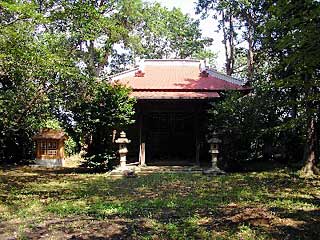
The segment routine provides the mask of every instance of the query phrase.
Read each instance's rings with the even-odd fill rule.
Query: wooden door
[[[148,117],[147,142],[147,146],[149,146],[147,150],[148,160],[152,162],[161,162],[170,164],[172,162],[192,162],[195,152],[194,118],[192,113],[172,112],[160,112],[158,113],[150,113]]]

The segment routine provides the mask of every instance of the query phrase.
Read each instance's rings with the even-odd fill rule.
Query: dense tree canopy
[[[296,127],[295,122],[299,122],[303,124],[305,141],[305,150],[304,157],[307,164],[304,169],[304,173],[319,173],[315,165],[318,149],[317,129],[319,116],[320,62],[319,56],[320,52],[320,40],[319,36],[320,18],[320,5],[319,1],[306,0],[302,1],[294,1],[289,4],[285,1],[280,0],[275,3],[270,1],[265,1],[265,24],[259,27],[258,36],[261,43],[261,48],[259,49],[270,63],[267,69],[267,73],[270,79],[270,85],[287,97],[280,103],[289,110],[286,114],[290,116],[292,120],[292,127]]]
[[[39,7],[42,13],[48,16],[48,22],[44,25],[51,33],[64,33],[68,40],[69,50],[77,56],[82,67],[89,74],[98,77],[104,74],[107,66],[109,57],[111,56],[114,44],[122,43],[126,46],[131,46],[136,40],[136,36],[132,35],[132,31],[141,20],[140,8],[142,8],[142,4],[140,0],[131,0],[111,1],[98,0],[94,1],[39,1]]]
[[[85,17],[75,20],[71,15],[64,12],[71,8],[79,7],[78,11],[85,7],[93,9],[91,5],[87,6],[76,2],[65,1],[61,3],[53,1],[35,3],[27,1],[18,2],[2,1],[0,6],[1,10],[0,49],[0,115],[2,120],[0,124],[0,135],[1,147],[0,156],[2,160],[9,161],[30,158],[33,151],[31,138],[47,119],[59,118],[64,123],[64,127],[70,134],[79,139],[88,130],[79,124],[79,114],[85,116],[86,111],[76,112],[76,106],[81,105],[96,98],[99,91],[106,83],[98,81],[96,71],[92,71],[86,59],[88,49],[81,49],[83,44],[91,42],[90,27],[81,29],[71,24],[85,26],[78,21],[90,21]],[[107,93],[110,99],[124,99],[123,95],[128,95],[128,90],[123,92],[119,87],[109,85]],[[130,119],[130,112],[127,108],[125,112],[120,112],[115,117],[120,118],[117,124],[126,123],[125,119]],[[115,112],[120,109],[120,105],[111,105]],[[110,124],[115,122],[108,119],[102,119]],[[99,60],[93,64],[99,68]],[[70,18],[75,22],[69,22]],[[84,29],[89,30],[87,34]],[[81,40],[76,38],[82,36]],[[92,16],[88,19],[93,20]],[[90,60],[98,59],[95,57]]]
[[[249,78],[247,79],[252,80],[254,71],[254,55],[256,48],[255,32],[261,16],[260,10],[262,5],[262,1],[232,0],[198,0],[196,8],[196,12],[205,18],[212,17],[219,20],[219,30],[222,34],[225,53],[225,70],[227,75],[234,75]]]
[[[198,21],[193,20],[178,9],[169,10],[157,4],[146,4],[139,0],[106,1],[102,0],[90,1],[11,1],[0,1],[0,118],[0,139],[1,143],[0,156],[1,160],[12,161],[31,158],[33,151],[33,145],[31,138],[46,122],[58,120],[61,125],[76,142],[88,145],[88,157],[96,158],[101,162],[108,155],[111,160],[113,154],[110,135],[113,129],[123,128],[130,123],[133,112],[133,100],[128,97],[130,90],[123,87],[106,83],[105,75],[123,70],[132,64],[134,56],[160,58],[172,56],[180,58],[190,57],[203,51],[204,46],[209,43],[210,39],[202,39]],[[207,55],[213,59],[215,55],[208,52]]]
[[[19,154],[21,159],[30,153],[30,139],[34,132],[44,120],[52,115],[51,109],[55,107],[54,105],[59,103],[57,97],[74,97],[73,89],[77,88],[80,92],[88,83],[86,77],[82,75],[72,59],[67,52],[69,50],[64,48],[65,40],[63,36],[59,34],[53,34],[46,32],[42,32],[39,28],[46,20],[43,15],[38,13],[36,5],[29,3],[20,4],[9,2],[2,2],[0,6],[2,10],[0,36],[0,90],[1,94],[0,104],[1,124],[0,122],[1,157],[10,160],[11,155],[16,158],[15,154]]]
[[[309,174],[319,173],[316,164],[318,160],[319,142],[317,135],[319,128],[319,84],[320,62],[319,57],[320,42],[319,38],[320,14],[320,2],[309,0],[288,2],[284,1],[262,1],[258,3],[243,1],[230,1],[227,8],[220,8],[226,1],[205,1],[199,0],[197,9],[204,10],[212,9],[226,11],[230,8],[231,13],[225,12],[227,19],[236,17],[241,25],[249,26],[248,19],[243,16],[241,9],[245,10],[244,6],[248,6],[248,12],[254,11],[251,16],[256,16],[252,20],[253,31],[252,39],[255,44],[255,72],[248,72],[252,77],[254,90],[249,96],[243,97],[236,96],[226,97],[226,101],[214,106],[211,116],[212,127],[223,129],[226,147],[225,158],[231,160],[241,153],[244,154],[237,160],[244,160],[261,158],[267,160],[279,158],[287,162],[292,161],[305,162],[304,173]],[[242,31],[248,36],[248,29]]]
[[[183,14],[180,9],[174,8],[171,11],[157,3],[155,4],[149,4],[145,6],[142,12],[143,16],[143,20],[137,30],[142,39],[142,49],[141,53],[143,57],[148,58],[183,58],[190,57],[194,54],[200,51],[211,42],[211,39],[206,38],[202,38],[201,31],[199,27],[199,20],[194,20],[187,15]]]

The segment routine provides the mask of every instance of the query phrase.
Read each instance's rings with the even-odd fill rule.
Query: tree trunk
[[[305,164],[301,171],[306,176],[311,176],[316,174],[316,175],[320,174],[320,170],[316,167],[317,153],[317,140],[316,122],[315,117],[310,117],[309,121],[308,119],[307,136],[306,143],[304,153],[304,160]]]
[[[250,14],[249,12],[248,17],[248,34],[247,38],[248,44],[248,54],[247,59],[248,63],[248,72],[247,76],[249,81],[252,81],[253,77],[254,67],[254,58],[253,41],[253,29],[251,18],[249,14]]]
[[[234,32],[233,21],[233,17],[231,12],[230,10],[229,23],[229,30],[230,32],[229,41],[230,55],[229,54],[230,61],[230,71],[228,75],[230,75],[231,76],[234,72],[235,54],[235,50],[234,37],[235,33]]]
[[[222,22],[222,27],[224,39],[223,41],[225,49],[226,62],[225,67],[226,65],[226,74],[230,76],[233,74],[234,70],[234,60],[235,62],[234,55],[235,50],[234,41],[234,31],[233,26],[232,17],[231,13],[225,13],[223,10],[221,13],[222,19],[221,24]],[[226,26],[226,21],[228,24],[228,26]]]
[[[89,44],[87,44],[88,52],[89,56],[88,57],[88,66],[90,70],[92,75],[98,77],[99,75],[98,70],[95,65],[96,55],[94,48],[94,42],[93,40],[89,40]]]

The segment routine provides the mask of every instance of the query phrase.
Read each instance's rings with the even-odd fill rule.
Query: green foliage
[[[55,119],[47,119],[47,120],[43,122],[40,126],[40,130],[42,128],[49,128],[57,130],[62,130],[62,129],[61,125],[59,121]]]
[[[112,54],[112,59],[109,65],[111,72],[111,74],[115,74],[129,69],[132,67],[133,59],[133,55],[132,57],[131,53],[124,53],[120,54],[116,51],[114,50]]]
[[[104,172],[110,170],[114,167],[115,167],[117,163],[117,159],[116,150],[114,147],[109,144],[108,149],[101,150],[99,153],[97,149],[94,150],[90,149],[88,153],[85,156],[86,163],[85,161],[82,166],[89,168],[96,172]],[[94,153],[92,152],[95,151]]]
[[[219,21],[218,29],[223,37],[223,41],[226,59],[225,64],[225,70],[227,75],[234,75],[238,77],[247,77],[251,82],[255,69],[255,61],[257,48],[256,29],[262,18],[261,10],[264,6],[264,1],[252,0],[251,1],[245,0],[197,0],[196,13],[201,14],[203,18],[213,17]]]
[[[319,149],[319,140],[317,136],[319,128],[319,119],[320,59],[317,57],[320,53],[319,29],[320,25],[320,5],[319,1],[308,0],[298,1],[294,1],[289,4],[285,1],[280,0],[276,2],[270,1],[265,1],[262,13],[264,17],[258,29],[260,43],[261,61],[267,61],[266,73],[269,80],[270,88],[281,91],[285,97],[279,100],[278,104],[286,108],[291,110],[291,119],[295,122],[301,122],[304,130],[301,134],[305,140],[304,160],[309,167],[305,170],[307,174],[312,174],[317,172],[315,166],[319,157],[318,153]]]
[[[112,84],[104,82],[100,82],[92,94],[84,101],[77,104],[72,108],[73,118],[79,131],[83,134],[82,136],[84,141],[88,146],[86,158],[87,158],[89,166],[98,170],[105,170],[110,168],[110,165],[115,164],[115,145],[112,141],[113,130],[124,130],[128,125],[133,123],[132,119],[134,112],[133,107],[136,99],[129,97],[130,89],[118,84]]]
[[[226,97],[225,101],[214,106],[211,112],[211,127],[216,130],[222,130],[223,146],[223,156],[225,161],[236,162],[254,159],[263,159],[267,160],[279,158],[283,161],[300,161],[304,159],[311,159],[313,166],[318,158],[319,141],[317,137],[319,113],[319,83],[320,63],[318,58],[320,46],[319,35],[318,31],[319,27],[320,5],[318,1],[309,0],[288,2],[280,0],[276,1],[222,1],[198,0],[197,11],[206,15],[214,12],[215,17],[222,15],[221,27],[228,31],[225,36],[227,40],[232,33],[233,39],[240,38],[247,40],[252,36],[252,46],[255,51],[254,59],[255,71],[251,78],[254,89],[250,95],[245,97],[239,96]],[[234,71],[247,54],[246,50],[234,45],[234,53],[242,56],[233,66]],[[311,128],[311,122],[315,122],[315,128]],[[248,71],[241,76],[250,75]],[[232,26],[230,19],[235,19]],[[239,29],[234,28],[238,22]]]
[[[192,56],[193,58],[201,60],[207,59],[210,61],[206,64],[209,64],[211,68],[216,68],[216,65],[217,53],[216,53],[211,50],[202,50],[198,52],[195,52]]]
[[[98,77],[106,75],[105,69],[108,65],[108,60],[111,55],[115,44],[124,44],[127,48],[136,42],[136,37],[132,35],[132,32],[141,19],[140,9],[142,8],[142,4],[140,0],[121,0],[119,1],[61,1],[49,1],[44,4],[43,9],[45,13],[50,14],[50,23],[46,26],[53,32],[60,32],[68,35],[68,48],[72,54],[82,62],[83,71],[92,76]]]
[[[269,92],[257,87],[254,94],[244,95],[238,92],[229,93],[225,94],[223,101],[213,104],[212,108],[209,112],[209,127],[212,132],[216,132],[222,140],[221,149],[222,167],[232,170],[244,168],[246,162],[259,161],[267,161],[274,160],[286,162],[299,161],[302,156],[303,150],[303,140],[301,133],[303,130],[301,123],[293,121],[286,109],[278,104],[282,96],[281,92]],[[283,116],[280,119],[279,115]]]
[[[2,120],[0,124],[0,138],[1,144],[0,157],[2,161],[17,161],[21,159],[26,159],[31,157],[33,153],[33,145],[31,138],[39,128],[43,120],[51,117],[50,109],[58,102],[57,97],[63,95],[69,95],[72,86],[69,82],[85,83],[85,77],[80,76],[80,72],[76,65],[69,56],[63,46],[64,36],[39,31],[38,27],[46,22],[45,16],[38,12],[35,4],[28,2],[9,2],[1,2],[2,14],[1,18],[0,39],[0,116]]]
[[[70,137],[65,141],[64,145],[65,143],[65,152],[67,156],[70,156],[76,153],[78,149],[78,145],[76,141],[72,138]]]
[[[18,1],[1,1],[0,32],[0,118],[0,160],[9,162],[32,158],[34,150],[31,138],[41,127],[63,128],[71,137],[67,144],[66,152],[73,153],[83,131],[88,129],[83,125],[75,126],[74,114],[77,118],[79,113],[74,113],[76,106],[88,104],[88,109],[80,110],[84,112],[93,111],[93,106],[89,106],[88,99],[101,99],[105,96],[97,88],[101,87],[96,78],[105,67],[108,54],[115,43],[126,41],[137,17],[135,9],[139,9],[140,1],[130,1],[122,0],[103,4],[99,6],[93,2],[88,3],[64,1],[46,1],[42,2]],[[110,109],[120,107],[126,108],[126,103],[120,106],[114,102],[109,107],[110,113],[115,115],[119,113],[119,117],[110,118],[104,117],[101,121],[112,121],[107,123],[111,126],[117,125],[114,121],[125,122],[122,118],[121,112],[130,110],[126,109]],[[122,97],[126,102],[124,89],[114,87],[114,91],[108,90],[107,94]],[[91,45],[92,41],[96,43],[99,38],[102,42],[99,46]],[[99,111],[99,106],[95,105],[95,111]],[[92,92],[101,95],[93,97]],[[58,119],[59,123],[51,119]]]
[[[180,9],[174,8],[171,10],[161,6],[158,2],[154,4],[146,4],[142,10],[143,20],[138,28],[138,33],[141,38],[142,49],[136,53],[145,58],[170,58],[168,57],[183,58],[189,57],[203,50],[205,46],[210,44],[213,40],[206,38],[202,38],[198,20],[194,20],[187,15],[183,14]]]

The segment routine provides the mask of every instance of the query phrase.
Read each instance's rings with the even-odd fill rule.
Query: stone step
[[[139,175],[145,175],[155,173],[202,173],[205,168],[202,168],[198,166],[142,166],[127,166],[127,170],[125,170],[126,173],[130,172],[134,172],[134,174]],[[113,176],[119,176],[124,175],[124,170],[118,167],[109,173],[108,174],[108,175]]]

